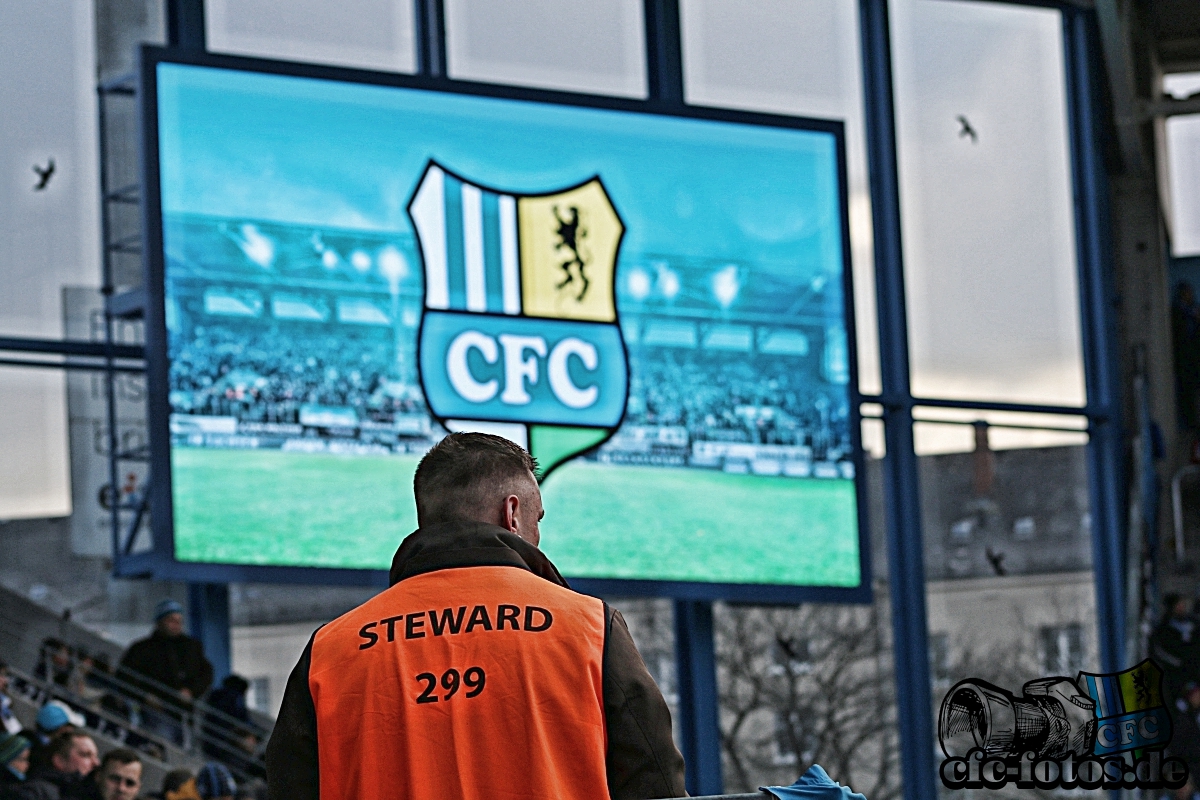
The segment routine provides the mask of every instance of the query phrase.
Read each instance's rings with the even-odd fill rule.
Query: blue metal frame
[[[447,75],[445,16],[443,0],[414,0],[414,16],[415,38],[417,49],[417,73],[426,76],[438,77]]]
[[[693,796],[719,794],[724,790],[722,774],[721,741],[719,722],[719,695],[716,678],[716,661],[713,630],[713,610],[711,602],[676,600],[674,604],[674,621],[677,683],[680,701],[678,719],[681,750],[685,757],[686,772],[685,777],[687,792]]]
[[[596,594],[671,597],[693,600],[725,599],[745,602],[794,603],[810,601],[870,603],[871,599],[869,537],[866,530],[867,508],[856,383],[857,371],[848,221],[844,128],[842,122],[688,106],[664,97],[638,100],[455,81],[441,77],[404,75],[202,53],[143,46],[140,70],[140,97],[143,119],[143,242],[147,297],[145,318],[151,452],[153,548],[151,552],[118,557],[114,568],[119,575],[143,575],[208,583],[238,581],[370,585],[386,585],[386,571],[182,562],[174,561],[169,433],[163,249],[157,134],[157,64],[172,63],[524,101],[816,131],[834,135],[838,156],[844,273],[844,308],[851,374],[851,435],[854,444],[859,523],[860,585],[853,587],[837,587],[588,579],[573,581],[580,589]]]
[[[1123,482],[1121,472],[1122,437],[1118,419],[1119,393],[1111,284],[1111,244],[1107,239],[1107,187],[1100,145],[1094,13],[1056,3],[1025,3],[1054,8],[1063,15],[1065,75],[1069,122],[1087,405],[1082,408],[1029,404],[913,398],[910,391],[905,292],[887,0],[860,0],[865,106],[874,232],[880,347],[883,390],[880,397],[862,397],[884,407],[886,445],[884,502],[888,523],[888,546],[899,735],[905,797],[918,800],[937,796],[928,651],[920,497],[912,431],[914,406],[1082,415],[1088,418],[1088,456],[1101,669],[1115,672],[1125,666]]]
[[[188,628],[190,635],[201,640],[204,645],[204,654],[213,665],[214,673],[214,686],[219,685],[221,680],[232,672],[232,655],[229,606],[230,595],[228,583],[197,583],[188,584]]]
[[[914,800],[938,797],[933,762],[932,698],[929,676],[924,561],[918,467],[914,447],[898,168],[894,114],[890,31],[887,0],[860,0],[864,93],[870,189],[872,205],[879,341],[885,430],[884,493],[888,535],[887,544],[898,724],[904,794]]]
[[[1101,74],[1095,14],[1070,7],[1062,9],[1071,163],[1075,197],[1076,248],[1079,277],[1082,339],[1089,421],[1089,482],[1100,660],[1101,670],[1113,673],[1127,667],[1125,624],[1125,500],[1123,466],[1124,445],[1119,413],[1121,398],[1115,328],[1112,247],[1109,237],[1108,185],[1101,145],[1101,115],[1097,75]]]

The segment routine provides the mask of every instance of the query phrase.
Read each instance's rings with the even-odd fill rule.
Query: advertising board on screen
[[[296,569],[386,570],[398,542],[417,525],[410,484],[420,456],[450,430],[495,432],[529,448],[543,469],[543,548],[565,574],[596,589],[735,598],[867,597],[857,410],[854,405],[844,166],[840,123],[684,108],[666,113],[650,104],[210,56],[184,60],[149,48],[143,70],[147,131],[151,387],[156,466],[155,545],[177,574],[227,565],[257,579],[295,579]]]

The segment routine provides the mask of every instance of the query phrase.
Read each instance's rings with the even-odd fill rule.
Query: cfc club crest
[[[1171,739],[1172,727],[1170,714],[1164,703],[1161,690],[1162,672],[1154,662],[1148,659],[1125,671],[1113,674],[1080,673],[1076,682],[1094,702],[1097,727],[1094,751],[1097,755],[1108,755],[1144,749],[1156,749],[1164,747]]]
[[[599,177],[547,194],[520,194],[481,187],[430,161],[408,205],[424,265],[424,302],[419,334],[418,360],[421,382],[431,414],[451,431],[481,431],[500,435],[526,447],[541,465],[544,473],[605,441],[619,426],[626,405],[629,382],[628,361],[615,307],[615,270],[624,226]]]

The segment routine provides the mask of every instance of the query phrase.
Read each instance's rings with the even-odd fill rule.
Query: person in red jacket
[[[289,680],[267,752],[268,796],[274,800],[364,800],[523,797],[571,800],[665,798],[685,795],[683,759],[672,741],[669,709],[638,653],[621,615],[602,601],[575,593],[539,548],[542,507],[533,458],[516,444],[488,434],[462,433],[449,435],[424,457],[414,479],[419,528],[403,541],[392,562],[389,589],[315,632]]]

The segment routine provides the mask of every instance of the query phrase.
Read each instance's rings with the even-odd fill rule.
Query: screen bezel
[[[834,136],[837,165],[843,270],[843,310],[848,353],[850,420],[857,506],[860,580],[857,586],[846,587],[791,584],[761,584],[567,577],[575,589],[594,595],[667,597],[684,600],[719,600],[776,604],[807,602],[868,603],[873,599],[866,477],[862,443],[844,127],[843,122],[672,103],[471,82],[450,79],[216,54],[143,45],[140,51],[138,95],[141,114],[142,246],[146,296],[145,327],[151,479],[149,490],[151,549],[127,554],[118,546],[114,553],[114,574],[207,583],[252,582],[331,585],[388,586],[387,570],[194,562],[175,560],[169,421],[168,349],[165,316],[165,268],[161,198],[157,67],[164,63],[538,103],[821,132]]]

